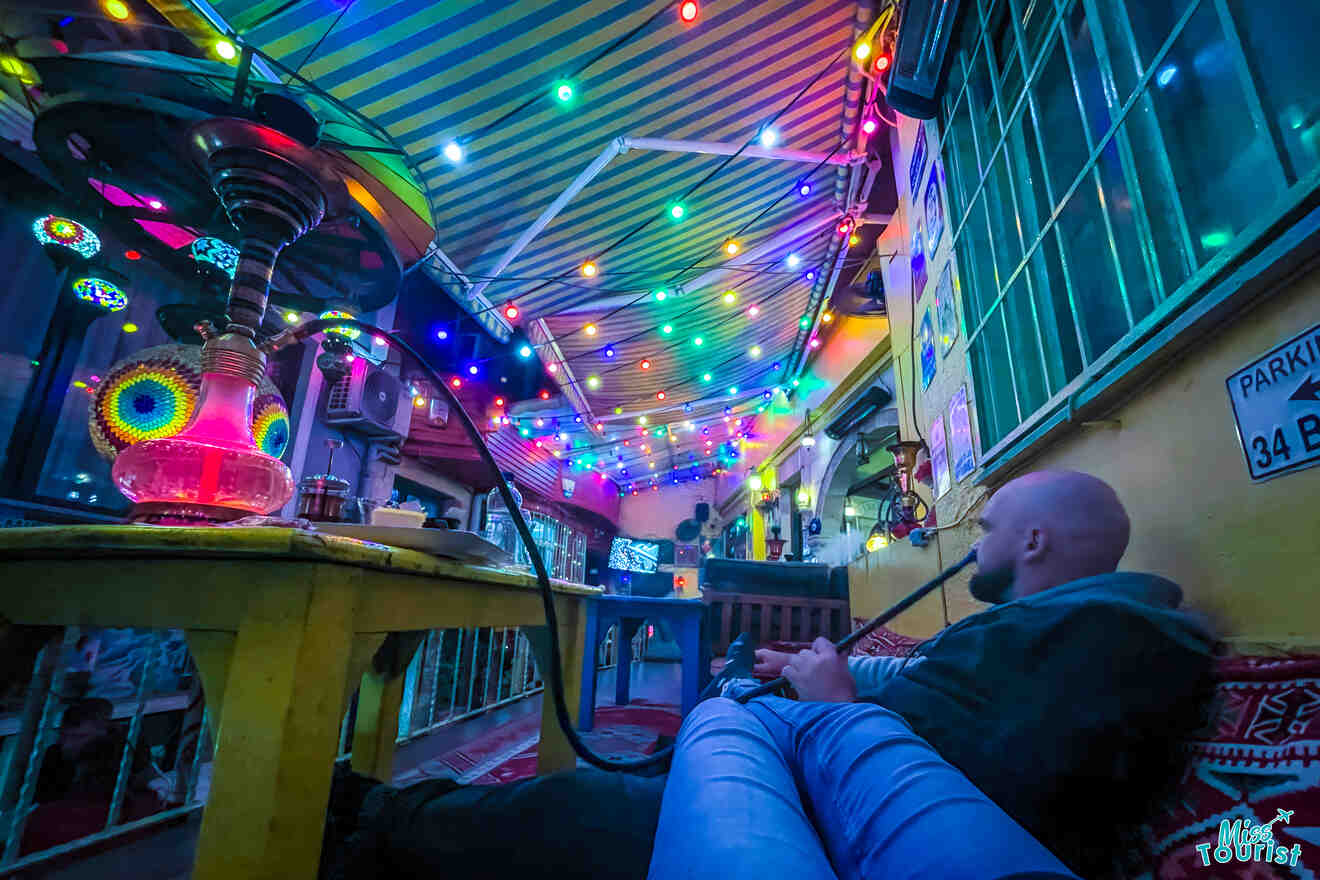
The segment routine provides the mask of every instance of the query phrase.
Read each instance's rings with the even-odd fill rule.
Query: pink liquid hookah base
[[[250,428],[255,387],[244,378],[213,372],[203,374],[198,406],[188,424],[177,435],[140,442],[124,449],[115,459],[111,475],[120,491],[138,506],[133,518],[145,513],[148,520],[164,524],[194,524],[237,518],[245,514],[268,514],[283,506],[293,495],[294,485],[290,470],[284,463],[257,448]]]

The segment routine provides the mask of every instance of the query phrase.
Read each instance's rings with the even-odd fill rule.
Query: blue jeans
[[[937,878],[943,880],[1076,879],[1075,875],[926,743],[897,714],[873,704],[798,702],[776,697],[757,697],[744,706],[722,696],[700,703],[683,722],[664,794],[648,880],[766,880],[771,877],[798,880]]]

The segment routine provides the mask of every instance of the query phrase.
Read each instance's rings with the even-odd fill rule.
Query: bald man
[[[842,658],[824,638],[797,655],[757,650],[755,672],[784,675],[807,703],[865,703],[896,713],[909,728],[1064,861],[1085,877],[1108,877],[1112,858],[1130,846],[1131,831],[1180,769],[1179,744],[1201,725],[1208,695],[1213,639],[1195,619],[1178,610],[1182,592],[1176,584],[1154,575],[1116,571],[1129,541],[1130,522],[1113,489],[1092,475],[1068,471],[1040,471],[1012,480],[993,495],[982,512],[972,595],[993,607],[953,624],[903,658]],[[796,749],[811,738],[802,724],[782,728],[783,703],[772,698],[740,706],[727,700],[708,700],[684,723],[685,732],[717,715],[729,731],[760,721]],[[667,814],[662,810],[657,852],[666,833]],[[702,821],[674,802],[685,823]],[[747,685],[744,679],[723,689],[730,697]],[[844,711],[866,712],[859,704]]]

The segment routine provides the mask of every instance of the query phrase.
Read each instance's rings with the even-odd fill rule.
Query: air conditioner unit
[[[403,439],[407,437],[412,413],[412,403],[406,387],[398,377],[360,357],[353,360],[349,373],[331,387],[326,399],[325,418],[326,423],[354,429],[368,436],[397,436]]]
[[[932,119],[936,114],[946,81],[951,57],[951,41],[963,3],[958,0],[904,0],[899,11],[898,35],[885,99],[891,107],[904,115],[917,119]]]

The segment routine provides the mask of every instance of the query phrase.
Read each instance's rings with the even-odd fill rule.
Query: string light
[[[214,50],[219,58],[227,61],[232,60],[236,57],[236,49],[233,43],[227,40],[221,39],[214,44]]]
[[[562,104],[566,104],[572,101],[574,94],[573,86],[567,82],[560,82],[555,89],[555,98]]]
[[[778,132],[773,128],[767,126],[761,130],[759,138],[761,145],[766,148],[771,148],[778,142]]]
[[[444,329],[441,329],[436,332],[436,336],[440,341],[444,341],[448,339],[449,335],[448,331]]]
[[[530,358],[533,353],[533,349],[524,343],[518,350],[518,354],[521,358],[526,359]]]
[[[860,62],[864,62],[870,57],[872,50],[871,43],[867,40],[863,39],[855,45],[853,53],[855,58]]]
[[[478,375],[479,371],[479,367],[475,364],[473,364],[468,366],[468,373],[474,376]]]
[[[851,231],[853,222],[852,217],[847,217],[842,221],[841,221],[837,228],[837,232],[841,235],[847,234]]]
[[[747,309],[747,313],[749,318],[756,318],[760,313],[759,306],[753,304]]]
[[[516,305],[510,303],[505,306],[504,310],[504,314],[507,319],[512,321],[517,319],[520,315],[520,311]]]
[[[639,365],[642,370],[649,370],[651,367],[651,361],[648,359],[643,359]]]
[[[806,181],[802,181],[798,185],[797,189],[798,193],[801,197],[806,197],[810,195],[811,191],[811,187],[810,183]]]
[[[658,302],[663,302],[667,297],[667,292],[663,288],[658,290],[654,291],[653,295],[654,299]]]
[[[849,246],[856,246],[860,241],[860,237],[854,232],[849,238]]]
[[[464,152],[461,146],[455,141],[451,139],[443,148],[443,154],[449,161],[456,164],[462,161],[464,157]]]
[[[426,406],[426,398],[418,396],[413,399],[414,406],[420,408]]]
[[[875,118],[867,116],[863,121],[861,127],[863,132],[868,135],[872,134],[876,131],[878,124]]]
[[[658,400],[662,401],[666,399],[666,392],[662,391],[657,392],[656,396]]]
[[[736,291],[728,290],[723,294],[722,299],[726,305],[732,305],[736,303],[737,299]]]
[[[749,350],[749,355],[754,358],[759,358],[762,353],[762,348],[758,345],[753,345]]]
[[[685,0],[680,4],[678,13],[681,22],[688,24],[695,22],[699,13],[699,7],[696,0]]]
[[[451,386],[456,389],[461,388],[462,384],[462,380],[458,377],[453,377],[450,382]]]
[[[789,268],[795,268],[799,266],[801,261],[800,257],[795,253],[790,253],[785,260]]]
[[[701,376],[703,382],[708,383],[712,381],[712,374],[708,373],[703,373],[702,378]]]
[[[587,378],[587,384],[590,389],[597,389],[600,385],[600,379],[597,375],[592,375]]]
[[[556,374],[558,371],[558,367],[557,363],[551,362],[547,366],[547,371],[552,374]]]
[[[891,61],[888,55],[882,54],[877,57],[874,65],[876,73],[882,73],[889,68]]]
[[[799,326],[801,329],[805,329],[809,328],[810,324],[810,319],[808,315],[803,315],[799,321]]]
[[[300,316],[298,312],[290,310],[285,312],[284,319],[288,324],[297,324],[300,320]]]
[[[724,251],[730,256],[734,256],[740,251],[741,247],[740,243],[735,240],[731,239],[724,244]]]
[[[822,323],[829,323],[833,321],[833,316],[831,312],[827,311],[822,313],[821,317]]]
[[[820,339],[816,338],[812,338],[809,342],[810,347],[813,349],[819,349],[821,345]]]
[[[124,324],[123,323],[122,328],[123,332],[130,334],[137,332],[139,328],[137,324],[130,322],[128,322]]]
[[[595,277],[598,273],[598,265],[593,261],[589,260],[582,264],[580,271],[584,277]]]
[[[598,329],[595,324],[589,323],[583,328],[584,332],[587,336],[593,336],[597,335]]]
[[[686,212],[685,206],[681,203],[674,203],[669,207],[668,212],[670,216],[673,220],[682,220]]]
[[[808,271],[805,275],[805,279],[808,281],[813,281],[815,277],[815,271]]]
[[[693,342],[694,346],[701,347],[704,343],[704,337],[699,336],[694,337]]]
[[[604,356],[607,358],[611,358],[615,357],[616,352],[613,346],[607,346],[604,350]]]
[[[673,327],[669,324],[662,325],[661,332],[665,335],[670,335],[673,331]]]
[[[539,394],[540,399],[545,400],[549,400],[551,395],[548,390],[542,390]]]

